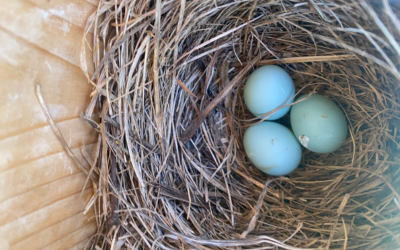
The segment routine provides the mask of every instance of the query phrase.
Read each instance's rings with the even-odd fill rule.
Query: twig
[[[181,140],[185,143],[187,143],[199,127],[203,121],[214,108],[229,94],[232,89],[244,76],[247,72],[259,59],[260,58],[255,58],[250,62],[246,64],[246,65],[224,88],[205,108],[198,117],[193,120],[183,134],[182,133]]]
[[[58,128],[51,116],[46,106],[45,102],[41,93],[41,88],[40,84],[36,84],[35,88],[35,92],[42,109],[51,128],[63,147],[66,152],[78,167],[82,169],[88,176],[89,172],[79,161],[75,156],[70,148],[66,142],[61,132]],[[91,178],[95,181],[97,181],[94,175],[90,175]]]
[[[269,185],[272,181],[275,181],[272,179],[266,182],[262,191],[257,202],[255,209],[254,214],[248,226],[247,230],[242,233],[240,237],[241,238],[246,238],[247,235],[252,231],[253,231],[256,225],[256,223],[258,219],[260,210],[263,204],[265,195],[266,195],[268,189],[267,189]]]
[[[309,62],[325,62],[338,61],[355,59],[357,58],[353,55],[335,55],[331,56],[316,56],[294,57],[277,59],[261,60],[254,65],[258,66],[270,65],[281,64],[304,63]],[[235,63],[231,65],[234,67],[242,67],[243,65],[239,63]]]

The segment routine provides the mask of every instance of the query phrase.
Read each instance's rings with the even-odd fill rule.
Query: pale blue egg
[[[314,152],[321,153],[328,153],[337,150],[344,142],[347,136],[347,121],[341,109],[333,102],[329,99],[319,94],[313,94],[307,99],[292,106],[290,117],[292,128],[295,135],[303,146]],[[300,100],[307,97],[309,95],[303,95],[297,99]]]
[[[277,123],[271,122],[262,122],[248,128],[245,133],[243,138],[244,148],[248,157],[254,165],[261,171],[270,175],[279,176],[288,174],[297,168],[301,160],[302,153],[300,144],[289,129]]]
[[[295,87],[291,78],[287,72],[278,66],[272,65],[267,65],[259,68],[252,73],[247,80],[244,89],[244,100],[247,107],[253,115],[258,117],[279,107],[293,102],[293,97],[295,93]],[[275,120],[280,118],[288,112],[290,108],[290,106],[278,110],[267,119],[270,120]]]

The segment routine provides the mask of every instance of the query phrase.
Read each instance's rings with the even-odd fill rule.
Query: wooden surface
[[[79,118],[88,103],[91,88],[80,69],[79,56],[86,18],[95,11],[97,0],[0,0],[0,222],[0,249],[82,249],[96,229],[93,211],[83,215],[84,209],[93,192],[91,184],[81,193],[86,177],[70,160],[50,128],[40,107],[34,92],[35,83],[41,83],[43,95],[50,112],[70,146],[83,164],[87,165],[80,152],[80,148],[83,144],[90,155],[93,150],[96,140],[96,135],[88,125]]]

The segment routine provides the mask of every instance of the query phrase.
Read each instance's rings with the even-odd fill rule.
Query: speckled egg
[[[309,98],[294,105],[293,105],[290,116],[291,123],[294,134],[303,146],[312,151],[318,153],[328,153],[337,150],[342,145],[346,138],[347,134],[347,121],[341,109],[331,100],[319,94],[312,94]],[[303,95],[298,98],[298,100],[305,99],[309,95]]]

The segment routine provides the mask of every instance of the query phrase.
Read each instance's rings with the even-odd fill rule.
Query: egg
[[[309,98],[294,105],[293,105],[290,116],[291,125],[295,136],[299,139],[300,143],[306,148],[317,153],[328,153],[337,150],[344,142],[347,136],[347,121],[341,109],[331,100],[319,94],[312,94]],[[304,99],[309,95],[303,95],[298,98],[298,100]]]
[[[252,73],[247,80],[244,89],[244,100],[247,107],[252,114],[258,117],[275,109],[283,105],[289,104],[293,102],[293,97],[295,93],[295,87],[291,78],[285,70],[275,65],[267,65],[259,68]],[[275,120],[280,118],[283,116],[289,111],[290,107],[286,107],[278,110],[270,116],[267,120]]]
[[[265,121],[249,127],[245,132],[243,140],[245,151],[250,160],[258,169],[267,174],[277,176],[289,174],[291,172],[296,169],[300,162],[302,153],[300,144],[289,129],[277,123]]]

